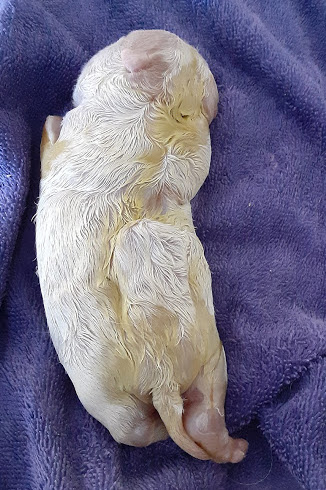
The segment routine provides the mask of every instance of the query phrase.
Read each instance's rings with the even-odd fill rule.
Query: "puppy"
[[[107,428],[117,442],[135,446],[145,446],[170,436],[184,451],[199,459],[236,463],[243,459],[247,449],[247,441],[230,438],[225,425],[224,406],[227,378],[225,354],[215,325],[210,272],[193,225],[190,203],[208,174],[211,155],[209,125],[217,113],[218,93],[214,79],[206,63],[196,50],[173,34],[162,30],[132,32],[96,54],[82,70],[73,94],[74,109],[61,118],[49,115],[45,124],[41,146],[42,171],[39,202],[36,217],[36,241],[39,279],[50,333],[59,358],[75,387],[78,396],[87,411]]]

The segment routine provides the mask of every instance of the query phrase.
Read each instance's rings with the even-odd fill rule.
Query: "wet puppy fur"
[[[196,458],[235,463],[243,459],[247,449],[246,440],[230,438],[225,426],[224,407],[227,378],[225,354],[215,324],[210,272],[193,225],[190,203],[208,174],[211,154],[209,126],[217,111],[218,95],[215,81],[206,62],[195,49],[171,32],[155,31],[134,31],[97,53],[83,68],[74,91],[74,108],[62,118],[49,115],[44,128],[41,149],[42,175],[36,221],[36,240],[39,277],[48,324],[54,345],[84,407],[109,430],[115,441],[135,446],[145,446],[170,436],[185,451]]]

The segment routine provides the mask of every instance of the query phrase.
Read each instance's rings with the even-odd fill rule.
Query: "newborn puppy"
[[[230,438],[225,425],[224,404],[227,381],[225,354],[215,325],[210,272],[193,225],[190,203],[208,174],[211,156],[209,126],[217,111],[218,94],[214,79],[206,63],[196,50],[168,31],[155,30],[133,32],[97,53],[83,68],[74,91],[74,108],[62,118],[51,116],[46,120],[41,147],[42,175],[36,221],[36,240],[39,277],[49,329],[60,360],[69,375],[86,410],[106,427],[116,441],[133,446],[145,446],[170,436],[185,451],[196,458],[235,463],[241,461],[247,449],[247,441]]]

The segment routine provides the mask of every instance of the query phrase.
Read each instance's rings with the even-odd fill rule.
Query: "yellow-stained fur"
[[[225,428],[223,407],[226,387],[226,366],[224,353],[215,324],[210,272],[192,222],[190,202],[207,176],[210,162],[210,145],[209,124],[216,113],[217,89],[207,65],[195,49],[167,31],[135,31],[99,52],[83,68],[74,91],[75,108],[66,114],[61,122],[50,116],[45,125],[41,148],[42,170],[39,203],[36,218],[36,239],[39,277],[51,337],[60,359],[75,386],[78,395],[87,410],[108,428],[116,441],[138,446],[164,439],[168,434],[185,450],[197,458],[236,462],[244,457],[245,445],[229,437]],[[220,418],[216,444],[197,431],[196,420],[205,415],[208,429],[211,415],[207,410],[213,410]],[[189,401],[197,390],[191,409],[195,415],[189,420],[181,394],[189,393]]]

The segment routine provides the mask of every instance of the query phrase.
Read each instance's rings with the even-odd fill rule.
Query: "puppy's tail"
[[[198,459],[205,460],[211,459],[211,457],[198,445],[194,442],[184,429],[182,418],[183,410],[183,400],[178,390],[169,390],[168,387],[161,387],[161,388],[153,390],[152,397],[153,404],[160,416],[171,438],[179,447],[192,456]]]

